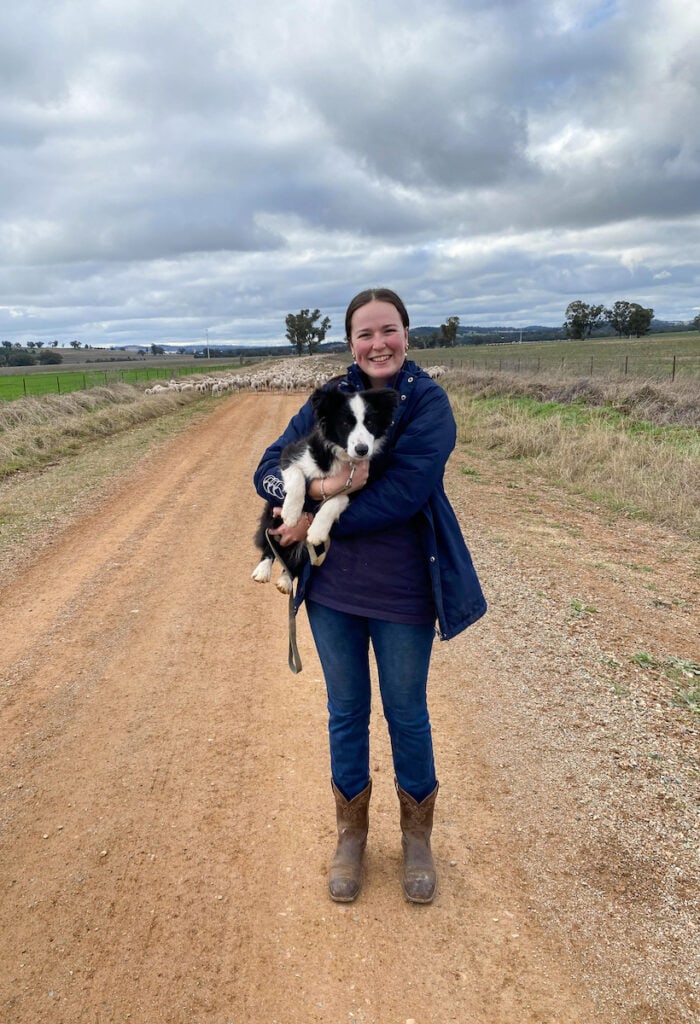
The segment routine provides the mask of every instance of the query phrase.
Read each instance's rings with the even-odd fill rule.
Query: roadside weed
[[[592,606],[586,604],[582,601],[577,599],[572,599],[570,602],[571,613],[572,617],[580,619],[590,615],[598,614],[598,609]]]
[[[630,660],[643,669],[658,671],[675,684],[674,704],[700,714],[700,663],[671,656],[662,661],[654,658],[646,652],[638,652]]]

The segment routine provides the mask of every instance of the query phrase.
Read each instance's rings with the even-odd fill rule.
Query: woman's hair
[[[345,323],[346,341],[350,341],[352,317],[358,309],[372,301],[388,302],[393,305],[399,314],[404,327],[409,328],[409,316],[403,301],[395,292],[387,288],[375,288],[365,290],[357,294],[350,302],[346,310]]]

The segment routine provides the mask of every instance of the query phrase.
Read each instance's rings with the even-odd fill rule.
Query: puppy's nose
[[[357,444],[355,447],[355,455],[360,458],[365,457],[368,453],[370,447],[366,444]]]

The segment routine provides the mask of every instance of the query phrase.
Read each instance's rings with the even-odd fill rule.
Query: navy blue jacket
[[[450,639],[483,616],[487,607],[478,578],[456,517],[444,491],[443,480],[445,466],[456,442],[456,426],[446,391],[414,363],[407,360],[394,383],[400,397],[386,446],[371,460],[369,479],[365,487],[351,495],[350,504],[333,528],[331,537],[342,537],[382,530],[417,516],[423,548],[431,579],[440,639]],[[281,437],[266,450],[254,475],[255,489],[264,500],[279,504],[284,497],[279,460],[280,453],[288,443],[309,433],[314,423],[311,406],[308,401],[292,419]],[[359,368],[352,365],[338,386],[348,392],[364,390],[365,382]],[[298,583],[295,600],[296,610],[303,602],[311,568],[308,564]],[[312,510],[318,505],[309,499],[307,507]]]

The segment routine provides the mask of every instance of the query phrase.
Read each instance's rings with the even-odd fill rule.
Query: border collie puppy
[[[344,464],[351,463],[350,480],[354,471],[351,465],[358,460],[372,458],[382,447],[398,401],[398,394],[394,389],[386,388],[347,394],[335,388],[318,388],[310,397],[315,423],[311,433],[285,447],[280,454],[280,464],[286,496],[283,503],[281,519],[272,515],[273,504],[265,505],[254,542],[263,555],[251,578],[258,582],[269,583],[273,559],[278,556],[286,566],[276,585],[283,594],[291,594],[293,581],[300,573],[308,556],[313,565],[320,565],[325,558],[331,529],[349,503],[349,495],[343,492],[330,496],[321,504],[309,529],[306,541],[280,549],[279,555],[266,535],[267,530],[277,528],[282,521],[289,526],[296,525],[302,513],[309,481],[334,475],[339,472]]]

